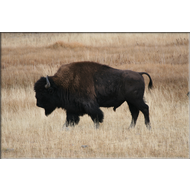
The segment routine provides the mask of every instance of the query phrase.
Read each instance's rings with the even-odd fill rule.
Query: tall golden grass
[[[101,33],[6,33],[2,33],[2,60],[1,64],[2,74],[1,104],[2,132],[2,158],[188,158],[189,154],[189,131],[188,106],[189,100],[187,96],[188,88],[188,42],[189,44],[188,34],[182,33],[159,33],[144,34],[138,33]],[[144,71],[149,73],[153,80],[154,88],[150,93],[147,89],[149,79],[145,76],[146,89],[145,94],[145,99],[150,109],[150,118],[152,127],[151,131],[147,130],[144,123],[144,116],[140,113],[135,129],[128,130],[131,120],[130,112],[126,103],[113,112],[112,108],[102,108],[105,119],[98,130],[95,129],[91,120],[88,116],[82,116],[78,126],[70,127],[68,131],[62,130],[66,115],[64,110],[58,109],[47,118],[44,114],[44,110],[36,106],[35,94],[33,88],[36,81],[42,76],[53,75],[62,64],[70,63],[75,61],[94,61],[109,65],[119,69],[128,69],[136,71]]]

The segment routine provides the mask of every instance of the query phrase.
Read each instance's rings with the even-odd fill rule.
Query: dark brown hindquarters
[[[138,116],[140,110],[143,114],[145,119],[145,124],[148,129],[151,129],[150,121],[149,116],[149,106],[146,104],[145,103],[143,99],[144,93],[144,88],[145,84],[144,83],[144,79],[138,77],[136,72],[133,72],[134,75],[131,80],[134,84],[133,83],[131,92],[130,97],[128,97],[126,101],[127,101],[132,117],[132,121],[131,122],[130,127],[135,127]],[[152,80],[149,74],[144,72],[140,72],[142,73],[138,73],[142,76],[144,74],[145,74],[149,77],[150,81],[148,87],[150,89],[153,87]]]

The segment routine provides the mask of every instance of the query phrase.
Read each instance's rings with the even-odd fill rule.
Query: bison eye
[[[48,90],[49,93],[52,94],[53,94],[54,91],[53,88],[50,87]]]

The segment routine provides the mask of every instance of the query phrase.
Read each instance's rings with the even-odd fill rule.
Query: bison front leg
[[[67,112],[66,122],[65,123],[63,127],[74,126],[78,124],[80,120],[79,115],[73,113]]]
[[[99,123],[102,123],[103,121],[103,116],[104,118],[103,113],[98,107],[98,109],[93,111],[93,112],[87,114],[91,117],[92,121],[93,120],[95,128],[98,129],[99,127]]]
[[[62,130],[65,131],[69,131],[68,125],[69,127],[69,125],[67,121],[65,121],[65,123],[63,125]]]
[[[99,121],[94,121],[94,126],[97,130],[99,127]]]

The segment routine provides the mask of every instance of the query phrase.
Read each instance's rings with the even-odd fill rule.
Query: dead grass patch
[[[47,47],[51,49],[56,49],[63,48],[70,49],[83,48],[86,46],[82,44],[77,42],[70,43],[66,43],[62,41],[58,41],[53,44]]]

